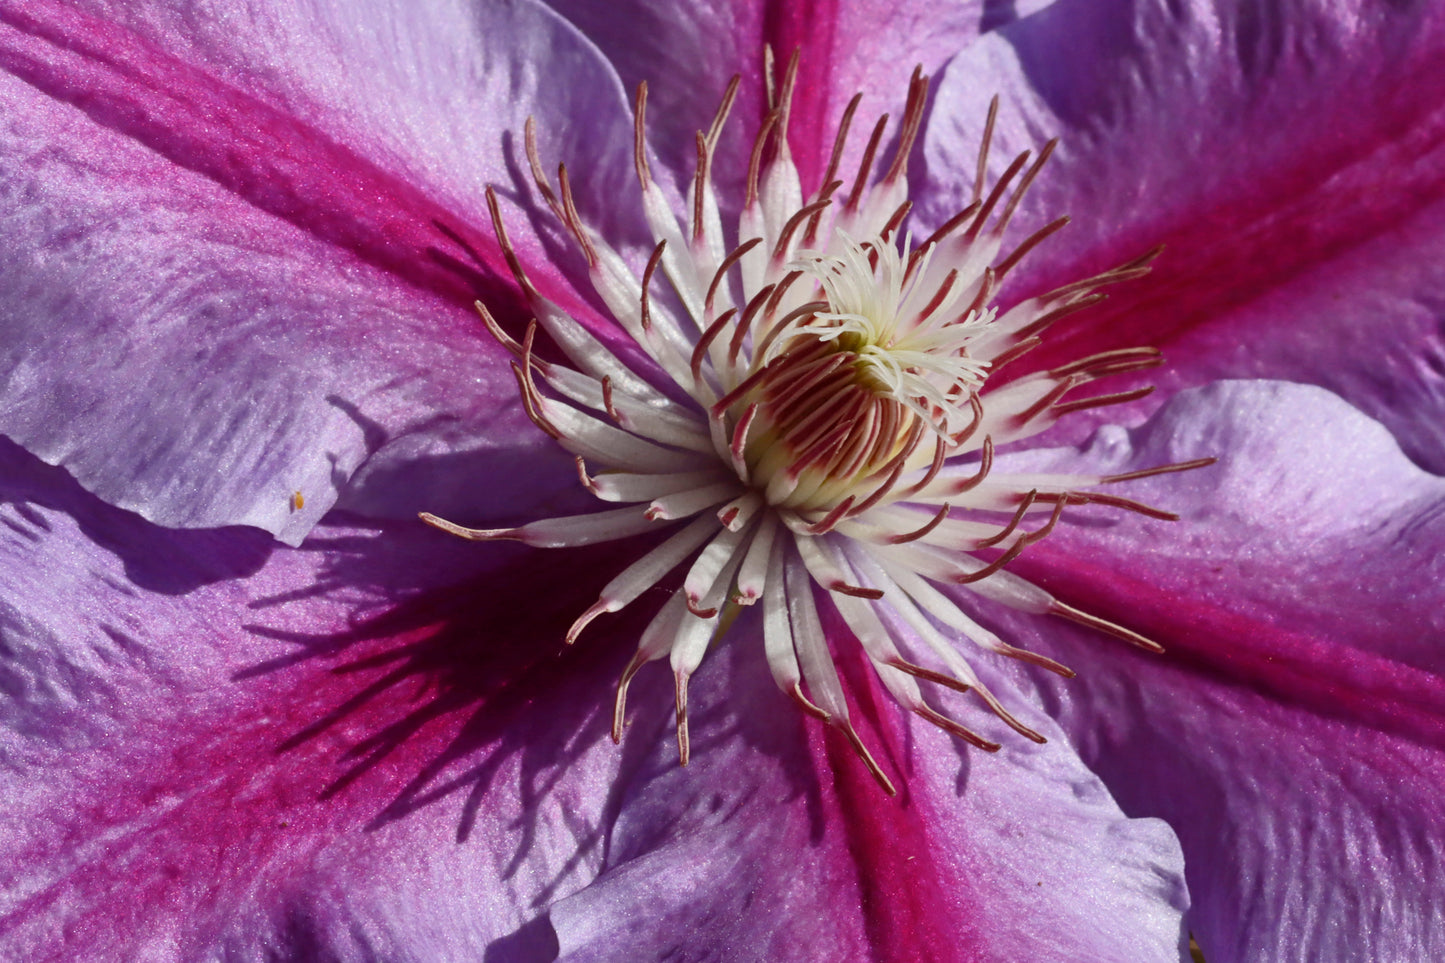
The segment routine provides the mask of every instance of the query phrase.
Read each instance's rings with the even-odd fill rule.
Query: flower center
[[[1159,646],[1130,630],[1085,613],[1003,569],[1010,560],[1052,531],[1067,506],[1093,502],[1168,520],[1175,515],[1096,489],[1149,475],[1203,467],[1211,457],[1119,475],[1011,475],[993,470],[994,445],[1027,440],[1073,412],[1140,398],[1149,388],[1078,397],[1077,390],[1099,379],[1155,367],[1160,353],[1147,347],[1105,352],[998,384],[990,376],[1037,345],[1053,323],[1099,299],[1098,287],[1142,277],[1157,252],[996,312],[992,297],[1015,264],[1067,222],[1056,219],[1002,253],[1009,221],[1055,145],[1017,157],[990,188],[985,177],[997,100],[985,121],[972,202],[917,246],[897,238],[908,211],[905,165],[923,117],[928,81],[914,73],[888,168],[874,171],[887,117],[876,124],[845,198],[835,177],[859,97],[846,110],[821,188],[805,198],[788,150],[788,114],[798,63],[792,58],[757,137],[736,221],[726,232],[710,177],[713,152],[741,81],[734,77],[709,130],[700,134],[689,214],[680,219],[651,175],[644,131],[646,85],[637,91],[635,155],[645,210],[657,244],[640,279],[618,252],[579,219],[564,166],[556,190],[544,172],[530,122],[525,145],[539,195],[573,235],[587,261],[591,282],[617,323],[651,360],[643,370],[628,365],[533,286],[508,240],[495,193],[487,194],[499,243],[537,318],[518,342],[477,304],[490,331],[518,358],[514,368],[527,412],[538,425],[576,456],[580,480],[598,498],[622,507],[502,529],[475,530],[423,513],[427,523],[470,540],[515,539],[541,548],[580,545],[656,531],[661,539],[616,575],[566,635],[571,644],[591,621],[629,605],[660,585],[669,585],[618,685],[612,737],[622,737],[629,681],[648,662],[668,658],[674,676],[679,758],[689,760],[688,681],[710,647],[728,633],[759,635],[775,682],[801,709],[837,728],[888,793],[893,783],[858,736],[833,658],[835,647],[857,643],[898,705],[975,746],[993,752],[1000,742],[957,721],[963,694],[978,698],[991,719],[1036,742],[1044,738],[1014,717],[978,678],[965,655],[1015,658],[1069,677],[1068,667],[1010,645],[966,615],[963,598],[1069,619],[1155,652]],[[826,637],[818,606],[831,607],[852,638]],[[542,331],[569,361],[544,361],[533,350]],[[937,709],[920,684],[940,689],[950,711]],[[650,293],[664,278],[675,296],[664,304]],[[756,604],[763,618],[733,622],[742,608]]]
[[[804,250],[789,267],[822,296],[786,316],[756,341],[742,392],[726,407],[730,416],[747,423],[744,456],[747,476],[771,505],[808,513],[833,511],[845,503],[860,504],[884,490],[893,477],[928,463],[939,445],[946,456],[959,450],[979,421],[975,407],[989,364],[969,357],[968,346],[995,317],[991,310],[980,313],[981,283],[966,291],[952,272],[941,279],[930,276],[927,250],[905,260],[896,247],[879,236],[861,244],[841,235],[838,255]]]

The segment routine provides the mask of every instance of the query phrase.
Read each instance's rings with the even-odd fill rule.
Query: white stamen
[[[851,187],[833,178],[844,147],[841,133],[823,185],[805,198],[785,137],[798,57],[775,88],[768,54],[770,111],[753,144],[745,197],[720,205],[711,177],[713,154],[740,82],[734,78],[710,127],[696,138],[698,165],[680,218],[649,171],[644,129],[645,85],[638,90],[635,155],[645,214],[656,245],[642,275],[579,218],[565,167],[555,190],[545,177],[530,123],[525,134],[528,159],[543,198],[584,251],[593,285],[619,325],[657,367],[638,372],[535,290],[509,242],[494,191],[487,198],[503,253],[544,330],[574,367],[541,360],[533,354],[534,325],[519,342],[478,305],[488,329],[516,356],[518,382],[528,415],[578,458],[578,474],[588,491],[627,508],[500,529],[471,529],[425,514],[424,521],[460,537],[555,547],[619,539],[690,520],[612,579],[567,635],[570,643],[592,619],[626,606],[670,578],[675,588],[648,625],[618,685],[613,734],[620,739],[628,684],[642,665],[667,655],[674,671],[679,757],[689,759],[687,682],[742,607],[761,601],[762,645],[775,682],[801,709],[839,728],[886,792],[894,787],[849,721],[848,703],[817,606],[831,606],[853,634],[887,690],[912,713],[986,751],[1000,747],[926,703],[918,682],[978,695],[993,715],[1027,738],[1042,741],[984,689],[960,646],[1072,674],[1053,660],[1017,649],[975,622],[957,601],[964,592],[1020,611],[1062,617],[1147,648],[1158,646],[1136,633],[1079,610],[1001,567],[1053,530],[1068,506],[1091,503],[1168,519],[1169,513],[1094,487],[1207,466],[1208,458],[1117,474],[992,474],[994,446],[1031,437],[1074,411],[1135,400],[1144,390],[1076,396],[1073,390],[1102,377],[1141,371],[1160,363],[1154,348],[1111,350],[995,385],[993,373],[1039,344],[1051,324],[1097,300],[1096,288],[1143,276],[1157,249],[1115,269],[998,311],[990,302],[1000,279],[1065,222],[1053,221],[1000,258],[1005,227],[1054,147],[1019,156],[991,189],[984,178],[997,101],[984,124],[974,202],[918,246],[905,234],[907,154],[923,120],[928,78],[914,72],[891,160],[876,158],[887,129],[876,124]],[[741,210],[728,251],[721,209]]]

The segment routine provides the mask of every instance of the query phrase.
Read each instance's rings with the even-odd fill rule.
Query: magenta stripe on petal
[[[27,832],[12,837],[7,855],[25,868],[3,915],[3,952],[27,959],[136,959],[165,947],[162,958],[204,958],[267,947],[344,959],[466,959],[537,913],[537,902],[598,856],[594,837],[552,849],[554,828],[598,821],[605,793],[558,798],[550,789],[563,774],[605,780],[622,759],[592,725],[597,678],[615,673],[614,648],[596,644],[557,656],[563,624],[553,608],[514,605],[519,585],[538,576],[526,563],[462,588],[437,591],[356,630],[324,631],[326,600],[281,596],[315,572],[320,550],[280,554],[251,587],[267,595],[246,603],[230,581],[192,594],[191,605],[217,606],[214,627],[194,624],[200,613],[141,593],[136,606],[153,617],[180,613],[175,627],[147,623],[135,637],[118,626],[104,632],[145,670],[113,677],[84,710],[43,719],[47,744],[27,751],[35,790],[11,798]],[[299,617],[313,628],[296,649],[266,638]],[[259,624],[225,639],[239,613]],[[345,568],[349,534],[329,562]],[[129,624],[136,613],[119,612],[115,621]]]
[[[1340,150],[1299,149],[1297,164],[1249,194],[1206,211],[1191,211],[1187,224],[1169,225],[1152,237],[1138,231],[1122,243],[1088,252],[1103,266],[1140,254],[1141,248],[1162,242],[1168,255],[1157,261],[1149,284],[1119,288],[1106,304],[1089,312],[1085,323],[1067,327],[1031,360],[1032,367],[1043,368],[1084,351],[1147,343],[1165,348],[1195,328],[1216,322],[1222,315],[1273,290],[1296,275],[1347,253],[1372,238],[1396,229],[1429,202],[1445,195],[1445,94],[1445,77],[1434,92],[1416,94]],[[1078,265],[1062,268],[1044,285],[1077,275]],[[1299,325],[1299,319],[1282,313],[1275,321],[1281,326]],[[1250,338],[1266,336],[1255,329]]]
[[[770,4],[765,7],[763,30],[765,39],[780,59],[785,59],[796,49],[800,56],[799,82],[794,91],[789,129],[791,145],[805,193],[818,187],[833,141],[836,115],[854,91],[836,88],[826,80],[835,74],[835,50],[838,13],[836,0],[803,0],[799,2]],[[874,118],[860,118],[854,136],[866,136],[866,128]]]
[[[1193,329],[1210,325],[1296,276],[1389,233],[1445,194],[1445,19],[1431,6],[1390,8],[1368,3],[1292,3],[1261,14],[1253,3],[1121,3],[1058,3],[959,55],[943,75],[927,139],[933,193],[922,202],[926,221],[944,220],[967,192],[980,115],[994,84],[1003,95],[1005,113],[1062,138],[1060,153],[1021,212],[1019,231],[1068,213],[1076,222],[1015,275],[1011,292],[1040,291],[1137,256],[1158,243],[1166,247],[1147,284],[1116,289],[1107,304],[1078,317],[1017,370],[1047,366],[1088,347],[1102,349],[1144,343],[1166,348]],[[1270,337],[1253,324],[1242,333],[1252,340]],[[1301,319],[1281,314],[1276,324],[1297,327]]]
[[[974,918],[967,908],[981,898],[958,873],[938,857],[950,850],[950,842],[933,838],[928,827],[940,825],[922,780],[902,780],[904,796],[898,800],[885,797],[842,735],[831,729],[826,733],[826,753],[832,776],[832,798],[852,856],[857,861],[865,931],[878,963],[968,963],[987,942],[969,923]],[[896,765],[906,759],[908,754],[893,701],[880,691],[877,679],[862,663],[855,650],[840,653],[839,667],[849,688],[860,704],[855,722],[864,740]],[[828,786],[826,771],[820,778]]]
[[[1374,727],[1445,746],[1445,677],[1362,648],[1347,648],[1311,632],[1274,621],[1199,588],[1219,579],[1240,578],[1238,574],[1221,575],[1206,565],[1171,558],[1169,584],[1161,584],[1160,567],[1148,566],[1137,575],[1121,569],[1117,559],[1089,562],[1088,553],[1069,549],[1066,537],[1051,545],[1043,543],[1013,569],[1055,592],[1062,601],[1088,606],[1092,613],[1123,623],[1166,646],[1168,659],[1324,716],[1368,722]]]
[[[154,46],[121,26],[83,14],[55,0],[29,0],[0,8],[0,66],[57,99],[74,105],[100,124],[123,133],[179,165],[207,176],[248,202],[418,286],[466,305],[483,294],[494,304],[516,301],[501,254],[489,230],[481,231],[411,186],[285,113]],[[475,271],[472,251],[484,261],[488,274]],[[454,231],[463,245],[445,236]]]

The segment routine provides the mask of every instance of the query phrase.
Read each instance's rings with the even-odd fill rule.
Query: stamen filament
[[[894,782],[859,736],[833,655],[845,639],[827,639],[818,606],[832,606],[900,707],[970,745],[993,753],[1002,746],[925,701],[919,683],[938,685],[947,699],[968,693],[1022,738],[1043,742],[983,685],[962,652],[1014,659],[1069,678],[1074,670],[1004,641],[971,618],[966,598],[1059,617],[1156,652],[1162,647],[1136,632],[1064,603],[1005,567],[1063,523],[1067,507],[1094,505],[1170,521],[1175,514],[1095,488],[1208,467],[1215,459],[1198,458],[1107,474],[992,475],[996,445],[1017,444],[1073,413],[1139,400],[1149,385],[1071,400],[1068,393],[1100,378],[1143,372],[1162,363],[1158,350],[1145,346],[1099,352],[1002,383],[997,372],[1039,345],[1050,326],[1102,299],[1101,288],[1144,276],[1160,250],[997,311],[999,281],[1069,221],[1052,219],[1001,256],[1003,237],[1058,145],[1018,154],[990,185],[987,165],[1001,104],[995,96],[984,119],[970,201],[915,247],[908,229],[907,165],[925,115],[929,79],[915,69],[897,125],[885,114],[873,125],[853,176],[838,177],[861,94],[845,108],[818,191],[805,199],[787,136],[800,59],[795,52],[777,78],[770,49],[764,55],[768,110],[752,138],[740,207],[713,183],[713,161],[744,80],[732,77],[710,122],[693,137],[695,164],[678,211],[651,172],[646,132],[647,84],[636,86],[632,159],[654,245],[639,277],[624,253],[583,221],[568,165],[558,164],[554,188],[541,158],[535,122],[524,125],[524,149],[536,192],[579,248],[600,302],[647,359],[634,366],[537,290],[507,234],[496,190],[486,189],[487,208],[507,267],[536,316],[519,341],[479,302],[482,325],[510,353],[523,411],[574,456],[579,482],[596,497],[623,507],[506,528],[469,528],[424,512],[422,522],[472,541],[516,540],[537,548],[588,545],[655,531],[665,535],[619,571],[564,634],[571,645],[594,620],[654,594],[664,596],[618,680],[610,736],[622,739],[629,685],[645,664],[668,657],[674,680],[676,742],[681,765],[690,761],[689,681],[741,611],[757,604],[765,660],[784,699],[838,731],[884,792],[895,794]],[[881,147],[892,130],[892,157],[875,177]],[[566,359],[558,363],[538,341],[540,328]],[[660,267],[668,285],[658,297],[651,287]]]

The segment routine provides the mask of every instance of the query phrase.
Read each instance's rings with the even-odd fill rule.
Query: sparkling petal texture
[[[484,218],[483,186],[507,178],[507,157],[494,146],[533,112],[563,134],[549,145],[593,158],[583,196],[614,191],[612,171],[630,175],[625,101],[607,66],[569,26],[538,5],[431,5],[427,16],[397,17],[399,7],[223,3],[184,12],[169,4],[64,4],[0,3],[0,94],[9,123],[0,137],[6,237],[32,255],[4,260],[0,284],[6,378],[0,393],[0,429],[112,501],[169,525],[251,524],[297,541],[337,498],[337,489],[366,465],[348,499],[354,507],[396,516],[419,492],[396,478],[397,465],[420,466],[442,502],[485,480],[504,498],[523,503],[531,493],[501,462],[535,444],[511,401],[510,379],[482,340],[469,305],[479,291],[498,292],[487,263],[501,263],[493,240],[467,226]],[[571,76],[570,96],[532,97],[538,68]],[[521,230],[515,243],[533,251],[541,243]],[[303,491],[307,511],[289,510],[295,490]]]
[[[919,214],[925,222],[944,219],[967,187],[976,115],[999,89],[1015,112],[1000,125],[1001,156],[1054,135],[1063,141],[1048,178],[1022,205],[1020,223],[1037,226],[1063,212],[1074,216],[1075,242],[1044,247],[1022,270],[1043,286],[1104,266],[1132,252],[1142,236],[1165,244],[1168,253],[1147,290],[1123,290],[1048,350],[1065,357],[1073,338],[1098,348],[1148,342],[1165,351],[1173,364],[1159,381],[1166,391],[1225,377],[1274,377],[1326,386],[1390,428],[1410,457],[1434,471],[1445,470],[1445,338],[1440,264],[1445,179],[1445,11],[1435,3],[1389,7],[1367,2],[1177,3],[1131,0],[1101,4],[1068,0],[1001,29],[961,52],[940,75],[935,110],[923,134]]]
[[[796,961],[835,959],[895,961],[1044,960],[1179,960],[1181,939],[1176,912],[1186,897],[1176,882],[1172,838],[1157,821],[1117,821],[1112,803],[1067,751],[1023,742],[994,756],[968,758],[928,727],[868,734],[913,763],[902,805],[882,795],[837,733],[776,725],[774,713],[792,711],[772,688],[754,647],[734,644],[716,660],[734,663],[726,675],[707,666],[694,689],[698,703],[715,707],[699,714],[700,750],[686,771],[666,751],[653,753],[645,775],[626,787],[623,807],[598,882],[554,906],[551,915],[565,960],[652,959],[674,950],[688,960],[703,947],[728,959]],[[731,787],[738,771],[755,774],[744,797]],[[843,667],[861,679],[867,671],[859,660]],[[1047,719],[1036,713],[1029,721],[1056,735]],[[817,767],[820,781],[797,778]]]
[[[692,163],[693,118],[707,117],[716,105],[718,81],[738,72],[755,79],[760,68],[759,52],[766,43],[779,53],[800,49],[810,77],[828,77],[827,83],[808,83],[796,95],[794,150],[805,184],[815,187],[828,160],[833,131],[854,92],[863,94],[859,116],[871,118],[896,107],[894,99],[916,64],[931,75],[982,33],[1048,5],[1049,0],[1032,0],[1004,5],[963,2],[943,4],[913,0],[793,0],[787,3],[747,0],[720,4],[706,0],[618,0],[603,5],[583,0],[557,0],[551,5],[586,32],[614,64],[627,86],[670,78],[669,84],[654,84],[654,146],[670,171],[685,171]],[[756,130],[767,107],[761,98],[745,98],[736,106],[738,126],[724,133],[718,149],[717,177],[725,195],[739,196],[751,146],[747,131]],[[855,167],[862,138],[844,159]]]
[[[95,502],[60,474],[6,448],[3,551],[7,705],[3,749],[7,880],[3,908],[3,955],[14,960],[264,958],[472,960],[536,915],[532,901],[586,878],[587,822],[603,807],[616,753],[571,751],[537,734],[538,712],[519,712],[509,690],[529,687],[529,665],[556,627],[493,611],[480,614],[514,647],[479,658],[472,648],[476,622],[446,620],[457,604],[421,602],[374,627],[359,621],[425,584],[456,577],[459,560],[389,535],[393,565],[376,565],[369,556],[382,532],[327,529],[306,551],[279,550],[251,529],[175,534]],[[548,666],[549,689],[563,701],[546,713],[564,744],[574,736],[580,716],[565,706],[566,674]],[[577,792],[547,790],[562,759],[579,782]],[[500,590],[510,575],[488,575]]]
[[[1228,382],[1181,394],[1140,431],[1101,435],[1085,459],[1103,470],[1126,470],[1207,440],[1224,453],[1219,465],[1192,490],[1166,540],[1132,519],[1069,530],[1021,566],[1067,599],[1085,592],[1106,615],[1125,611],[1169,648],[1167,659],[1110,652],[1074,681],[1046,693],[1047,702],[1130,812],[1164,815],[1181,833],[1195,906],[1190,923],[1211,960],[1433,959],[1445,951],[1437,921],[1445,827],[1435,798],[1445,767],[1445,583],[1441,569],[1445,480],[1412,466],[1385,429],[1319,388],[1274,383]],[[1018,628],[1057,658],[1078,659],[1090,641],[1070,631],[1044,633]]]

